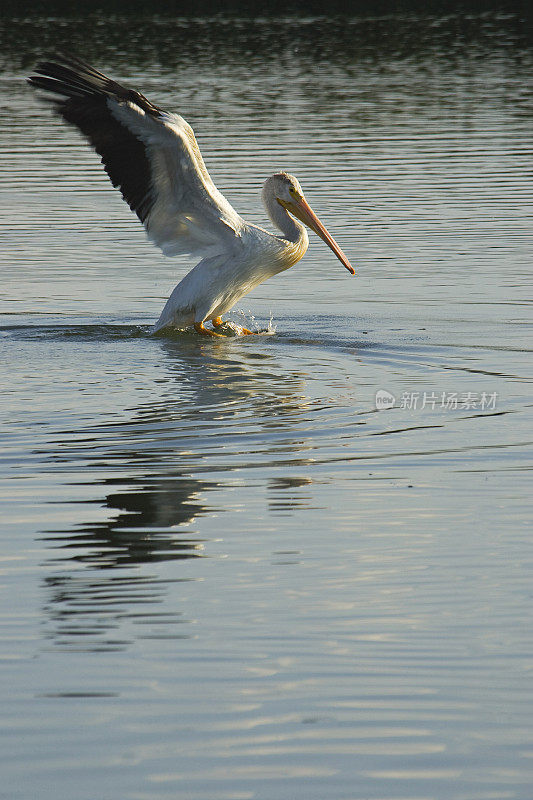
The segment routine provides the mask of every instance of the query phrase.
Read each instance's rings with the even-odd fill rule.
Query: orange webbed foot
[[[253,335],[258,332],[252,331],[244,327],[238,326],[238,331],[239,335]],[[212,319],[212,323],[215,329],[221,327],[224,323],[221,317],[219,316]],[[221,335],[220,333],[215,335]]]
[[[205,327],[202,321],[198,323],[194,323],[194,327],[195,331],[201,335],[206,336],[221,338],[225,338],[223,334],[218,333]]]

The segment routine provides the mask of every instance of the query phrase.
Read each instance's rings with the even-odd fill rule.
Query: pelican
[[[57,96],[51,101],[58,115],[81,131],[98,154],[111,181],[143,224],[149,239],[167,255],[189,254],[202,258],[174,289],[153,329],[194,327],[197,333],[207,336],[223,336],[216,329],[223,325],[222,317],[246,294],[267,279],[291,267],[303,257],[308,246],[307,226],[327,244],[346,269],[353,275],[355,271],[339,246],[309,206],[297,179],[286,172],[276,173],[267,179],[262,190],[262,199],[268,216],[281,232],[278,236],[245,221],[217,189],[209,176],[192,128],[181,116],[161,110],[139,92],[122,86],[77,57],[60,55],[55,60],[39,63],[28,81],[32,86]],[[205,321],[212,321],[213,328],[206,328]],[[252,334],[247,328],[241,333]]]

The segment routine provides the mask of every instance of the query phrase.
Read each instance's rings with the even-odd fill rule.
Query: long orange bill
[[[355,271],[343,251],[332,237],[313,211],[303,196],[296,200],[289,202],[280,201],[283,206],[312,230],[327,244],[343,265],[352,275],[355,275]]]

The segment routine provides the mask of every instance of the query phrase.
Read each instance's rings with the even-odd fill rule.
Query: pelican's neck
[[[276,196],[268,182],[263,189],[262,197],[265,208],[270,219],[283,234],[283,238],[294,244],[299,244],[307,246],[308,240],[307,232],[304,226],[298,221],[294,219],[278,201]]]

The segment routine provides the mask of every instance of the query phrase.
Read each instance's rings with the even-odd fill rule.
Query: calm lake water
[[[530,493],[531,384],[527,295],[533,242],[531,50],[518,17],[479,17],[229,21],[146,18],[5,20],[1,27],[2,357],[2,513],[0,640],[2,798],[92,800],[531,800],[533,779],[533,628]],[[259,192],[265,177],[282,168],[297,175],[310,202],[358,269],[353,279],[315,236],[303,261],[245,298],[232,318],[265,328],[271,316],[276,335],[205,341],[190,333],[152,338],[149,329],[190,261],[163,258],[150,244],[79,135],[58,122],[22,81],[39,59],[67,46],[192,122],[213,179],[245,218],[266,225]],[[377,391],[391,393],[390,408],[376,407]]]

